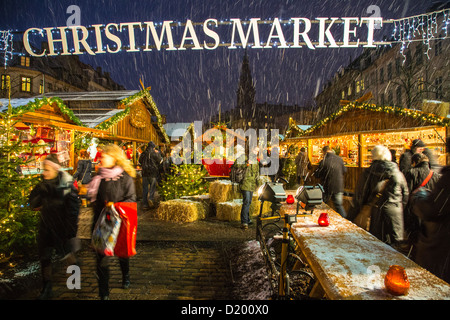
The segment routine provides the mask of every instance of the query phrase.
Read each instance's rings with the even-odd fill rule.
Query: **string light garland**
[[[443,9],[443,10],[427,13],[405,18],[386,21],[394,25],[392,36],[393,40],[385,44],[401,43],[400,52],[403,57],[403,63],[405,63],[406,59],[405,51],[413,41],[421,41],[426,46],[425,55],[430,59],[429,51],[431,50],[431,42],[448,38],[448,29],[450,21],[450,9]],[[439,28],[439,23],[441,23],[443,27]],[[443,30],[444,35],[439,35]]]
[[[303,131],[299,131],[295,137],[300,137],[310,133],[318,129],[347,112],[353,110],[364,110],[378,112],[384,112],[386,113],[404,117],[410,117],[417,120],[429,123],[435,125],[445,127],[449,126],[450,122],[450,118],[446,118],[438,116],[434,114],[422,112],[423,111],[409,109],[405,108],[386,106],[378,106],[374,104],[361,104],[349,103],[340,109],[336,112],[321,120],[317,123],[311,127]],[[286,132],[286,136],[289,136],[293,132],[295,128],[289,128]]]
[[[11,60],[13,56],[13,35],[11,31],[10,30],[2,31],[0,29],[0,53],[3,53],[4,63],[4,68],[6,69],[9,60]]]
[[[12,109],[12,116],[19,116],[25,113],[32,112],[41,108],[46,105],[51,105],[56,104],[60,111],[65,115],[78,126],[87,127],[76,117],[71,109],[67,107],[61,99],[56,97],[47,98],[45,97],[40,99],[37,98],[33,101],[28,102],[26,105],[16,107]]]

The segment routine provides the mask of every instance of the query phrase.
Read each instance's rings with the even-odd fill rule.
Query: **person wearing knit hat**
[[[429,165],[432,170],[439,173],[441,167],[438,163],[435,156],[432,151],[427,148],[425,143],[420,139],[416,139],[412,141],[410,149],[407,150],[400,156],[399,165],[398,165],[401,172],[405,175],[411,168],[411,157],[416,153],[423,153],[428,157],[429,161]]]
[[[40,262],[43,286],[39,299],[49,299],[52,295],[52,264],[51,260],[54,249],[69,264],[75,264],[77,261],[75,254],[79,248],[76,236],[77,232],[78,218],[80,203],[76,189],[73,183],[73,178],[66,172],[61,170],[61,164],[56,155],[51,154],[43,161],[44,169],[42,175],[42,181],[36,185],[29,195],[29,203],[31,208],[36,211],[40,211],[37,241],[39,258]]]

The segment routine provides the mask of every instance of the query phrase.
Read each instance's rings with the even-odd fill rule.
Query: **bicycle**
[[[272,201],[271,210],[268,215],[263,215],[263,210],[264,200],[260,200],[261,202],[260,212],[257,218],[256,233],[256,239],[260,244],[264,259],[269,270],[271,287],[274,293],[273,297],[277,299],[306,299],[315,282],[315,278],[308,266],[296,252],[297,244],[290,231],[292,223],[296,220],[296,217],[310,215],[308,214],[300,214],[290,215],[286,214],[282,217],[280,211],[282,205],[281,201]],[[287,183],[286,179],[280,178],[275,184],[281,179]],[[263,189],[267,182],[261,188]]]

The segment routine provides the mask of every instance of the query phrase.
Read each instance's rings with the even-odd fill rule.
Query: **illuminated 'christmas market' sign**
[[[272,48],[299,48],[306,47],[313,50],[317,48],[339,48],[376,47],[377,43],[374,40],[374,30],[381,28],[384,19],[380,17],[369,17],[317,18],[312,20],[302,17],[282,20],[275,18],[269,21],[253,18],[249,20],[233,19],[222,21],[215,19],[208,19],[201,23],[193,22],[189,19],[184,23],[179,23],[168,20],[159,23],[151,22],[136,22],[97,24],[88,27],[82,26],[69,26],[41,28],[29,28],[23,34],[23,41],[26,51],[32,56],[37,57],[61,55],[80,55],[86,53],[90,55],[109,53],[163,50],[171,51],[178,50],[213,50],[222,45],[231,49],[242,47],[250,47],[255,49]],[[40,50],[35,49],[31,44],[38,41],[46,43]],[[176,37],[177,29],[183,30],[182,36]]]

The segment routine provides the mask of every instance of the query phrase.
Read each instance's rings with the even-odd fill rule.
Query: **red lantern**
[[[410,288],[410,284],[404,268],[398,265],[391,265],[386,275],[384,280],[386,288],[391,294],[399,296],[407,294]]]
[[[293,196],[294,195],[288,195],[286,202],[288,204],[292,204],[296,201],[295,200]]]
[[[327,226],[329,225],[329,221],[328,214],[326,212],[322,212],[324,213],[321,213],[318,220],[318,224],[321,226]]]

